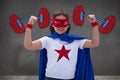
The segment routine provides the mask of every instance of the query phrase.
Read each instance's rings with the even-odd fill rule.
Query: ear
[[[69,28],[70,26],[71,25],[66,26]]]
[[[50,26],[55,27],[53,24]]]

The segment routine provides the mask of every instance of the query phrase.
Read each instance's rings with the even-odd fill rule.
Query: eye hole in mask
[[[64,22],[64,25],[67,25],[68,23],[69,22]]]
[[[55,24],[61,24],[57,21],[55,21]]]

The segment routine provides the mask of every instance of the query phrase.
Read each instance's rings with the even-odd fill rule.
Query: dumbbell
[[[24,22],[29,20],[29,18],[26,18],[22,20],[15,14],[12,14],[10,17],[9,21],[14,32],[18,33],[19,34],[24,33],[26,28],[25,27],[23,23],[24,23]],[[42,8],[39,10],[38,17],[38,24],[41,29],[46,28],[50,23],[50,14],[47,8]]]
[[[110,16],[103,20],[104,19],[97,17],[99,16],[95,16],[96,20],[100,21],[101,23],[102,21],[101,27],[100,25],[99,31],[104,34],[106,34],[110,33],[113,29],[116,23],[116,18],[112,15]],[[87,14],[86,14],[84,9],[82,5],[77,5],[74,10],[73,13],[73,20],[74,24],[79,25],[77,26],[82,26],[84,23],[84,17],[89,15]]]
[[[111,32],[114,27],[116,23],[116,18],[112,15],[110,16],[103,20],[103,19],[96,16],[95,16],[97,20],[101,21],[102,23],[99,29],[100,32],[104,34],[107,34]],[[23,23],[24,22],[29,20],[29,18],[26,18],[22,20],[16,15],[14,14],[10,16],[10,21],[11,27],[12,27],[14,32],[21,34],[21,33],[25,32],[25,27]],[[84,24],[84,17],[88,15],[89,14],[85,14],[85,11],[82,5],[77,5],[79,6],[76,6],[73,12],[73,17],[72,15],[73,21],[76,25],[81,26]],[[50,23],[50,15],[47,9],[45,8],[41,8],[38,14],[38,24],[40,28],[46,28]]]

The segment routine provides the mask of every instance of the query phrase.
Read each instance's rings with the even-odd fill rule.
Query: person
[[[79,61],[82,61],[78,64],[80,64],[81,70],[78,72],[82,71],[81,74],[82,72],[81,76],[84,78],[81,78],[75,79],[75,74],[78,69],[76,71],[77,61],[78,53],[78,49],[82,49],[81,50],[89,48],[94,48],[99,46],[100,40],[98,28],[98,24],[96,20],[95,15],[93,14],[88,15],[88,19],[92,26],[92,37],[91,39],[87,39],[83,37],[81,37],[74,35],[70,35],[69,32],[71,27],[69,19],[69,15],[66,13],[62,11],[60,11],[54,14],[53,13],[52,23],[50,27],[51,34],[48,35],[36,40],[32,41],[32,38],[31,33],[32,27],[35,23],[37,21],[37,17],[33,16],[31,16],[29,20],[27,26],[26,24],[26,29],[24,39],[24,45],[26,49],[31,50],[40,50],[45,48],[47,51],[47,62],[45,70],[45,77],[43,80],[94,80],[93,76],[94,76],[92,68],[92,65],[89,60],[88,63],[87,63],[83,61],[87,61],[90,56],[88,57],[86,57],[84,56],[89,54],[80,54],[81,58]],[[90,66],[90,71],[86,72],[89,68]],[[92,78],[91,78],[87,76],[92,76]],[[88,64],[88,68],[86,67]],[[43,79],[40,79],[38,80],[42,80]],[[84,65],[83,67],[81,66]],[[86,75],[83,75],[84,74]]]

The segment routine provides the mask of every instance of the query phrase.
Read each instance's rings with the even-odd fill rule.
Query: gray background
[[[44,7],[48,8],[49,11],[51,15],[52,15],[54,11],[59,10],[63,10],[67,11],[72,17],[72,13],[76,5],[80,5],[80,4],[84,6],[86,13],[93,14],[94,14],[104,19],[110,15],[112,15],[116,16],[117,21],[115,27],[111,33],[107,35],[100,34],[101,39],[101,43],[99,47],[92,49],[91,50],[91,56],[93,64],[95,75],[120,75],[120,36],[119,38],[120,30],[119,26],[120,27],[119,23],[120,19],[120,0],[1,0],[0,3],[0,75],[37,75],[38,73],[39,59],[39,51],[29,51],[25,49],[23,44],[24,38],[24,33],[22,34],[18,34],[14,33],[9,23],[9,18],[12,13],[16,14],[22,19],[27,18],[25,17],[30,17],[30,15],[35,15],[36,17],[40,8]],[[90,23],[85,18],[85,22],[83,26],[81,27],[74,25],[71,17],[71,22],[72,28],[70,33],[84,36],[87,38],[91,38],[92,30]],[[49,34],[49,27],[45,29],[41,29],[39,28],[37,23],[33,26],[32,35],[33,40],[38,39],[43,36]],[[25,25],[28,22],[24,22]],[[101,24],[101,22],[98,23]]]

